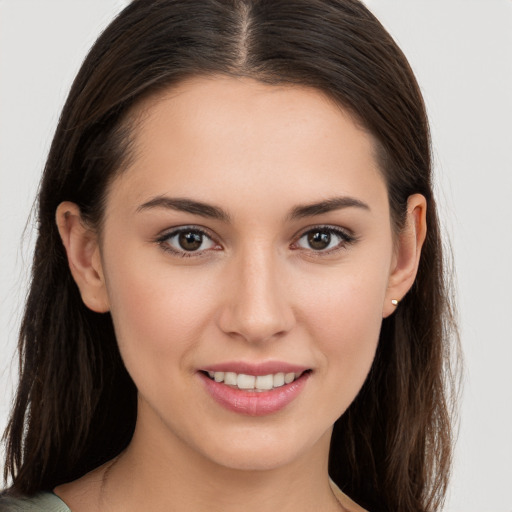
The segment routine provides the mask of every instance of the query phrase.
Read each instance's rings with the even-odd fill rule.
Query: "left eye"
[[[172,252],[184,254],[198,252],[214,248],[216,244],[207,234],[200,230],[188,228],[190,229],[183,229],[167,234],[158,241]]]
[[[332,228],[317,228],[310,230],[303,234],[296,243],[297,246],[303,249],[307,249],[319,252],[325,252],[339,247],[352,241],[352,237],[340,230]]]

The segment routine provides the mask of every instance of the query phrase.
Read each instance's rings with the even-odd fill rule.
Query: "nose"
[[[230,264],[229,277],[226,281],[226,293],[219,319],[219,325],[222,331],[232,336],[240,337],[249,342],[258,343],[281,337],[292,329],[295,320],[290,289],[286,280],[286,272],[278,257],[270,251],[258,250],[248,250],[248,254],[242,255]]]

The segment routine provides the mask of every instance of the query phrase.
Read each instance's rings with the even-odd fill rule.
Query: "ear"
[[[83,302],[90,309],[96,312],[103,313],[109,311],[109,305],[101,261],[100,250],[96,233],[83,221],[79,207],[75,204],[70,202],[62,202],[56,210],[56,221],[61,238],[67,254],[68,262],[72,275],[80,291]]]
[[[393,313],[397,306],[391,302],[395,300],[399,302],[412,286],[417,274],[422,248],[427,233],[426,212],[427,206],[425,197],[420,194],[415,194],[408,197],[407,210],[407,215],[405,225],[397,238],[395,253],[393,259],[383,310],[383,316],[384,318]]]

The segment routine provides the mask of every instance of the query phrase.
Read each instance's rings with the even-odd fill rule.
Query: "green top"
[[[16,498],[4,494],[0,494],[0,512],[71,512],[67,505],[57,496],[53,493],[49,492],[41,492],[31,497]],[[330,480],[331,487],[339,503],[348,510],[352,512],[367,512],[362,508],[355,503],[338,488],[334,482]]]
[[[41,492],[31,497],[18,498],[5,495],[0,496],[0,512],[71,512],[64,502],[54,494],[49,492]]]

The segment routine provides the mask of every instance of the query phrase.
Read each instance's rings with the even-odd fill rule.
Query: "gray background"
[[[390,31],[408,56],[423,89],[432,125],[438,195],[446,233],[452,242],[457,275],[462,342],[466,360],[460,428],[453,478],[446,512],[512,512],[512,271],[512,12],[512,0],[367,0],[367,4]],[[59,112],[71,82],[86,52],[100,31],[126,2],[120,0],[0,0],[0,429],[4,428],[16,374],[15,344],[18,325],[25,292],[34,232],[32,225],[25,229],[41,171]]]

